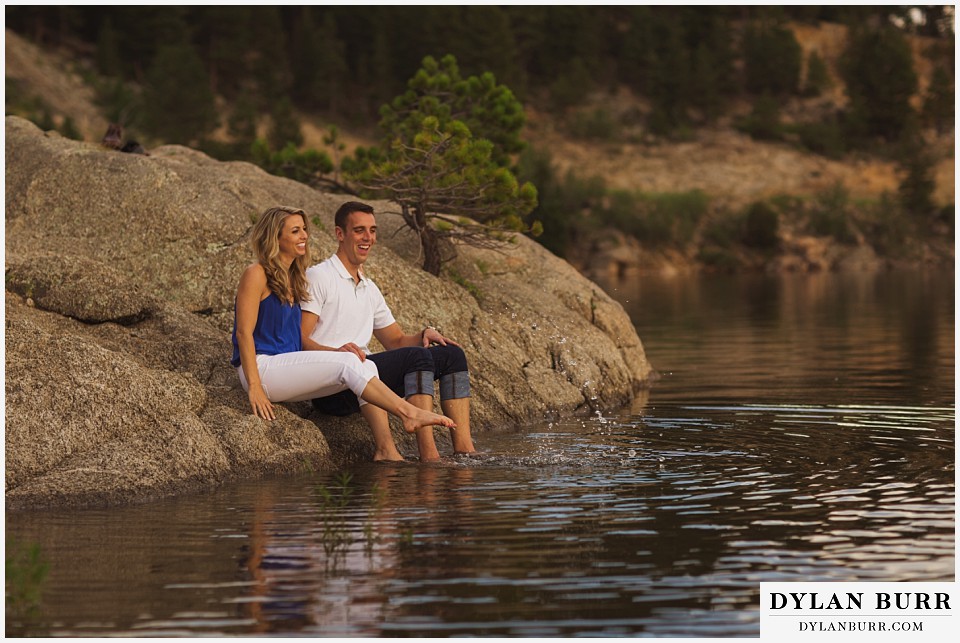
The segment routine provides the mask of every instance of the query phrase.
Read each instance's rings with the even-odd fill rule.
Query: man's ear
[[[344,231],[339,226],[335,226],[335,235],[338,242],[342,242],[344,240],[345,236]]]

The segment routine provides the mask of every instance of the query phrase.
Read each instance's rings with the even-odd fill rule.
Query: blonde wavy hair
[[[309,299],[305,274],[309,261],[309,251],[303,256],[297,257],[290,266],[289,270],[285,270],[279,261],[279,240],[286,218],[292,215],[300,215],[303,219],[305,231],[307,223],[307,217],[304,210],[287,206],[277,206],[268,209],[258,219],[251,233],[251,242],[259,263],[265,270],[268,289],[283,301],[303,302]]]

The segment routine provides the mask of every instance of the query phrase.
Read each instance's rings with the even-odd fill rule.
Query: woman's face
[[[279,238],[279,251],[281,256],[285,256],[291,259],[295,259],[306,254],[306,243],[308,236],[305,225],[304,218],[298,214],[291,214],[284,219],[283,226]]]

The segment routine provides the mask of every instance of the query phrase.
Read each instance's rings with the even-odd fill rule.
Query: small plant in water
[[[328,564],[344,554],[351,541],[343,512],[349,504],[354,491],[351,485],[352,479],[352,474],[345,472],[337,475],[332,488],[325,485],[318,485],[317,490],[320,502],[320,511],[323,523],[323,530],[321,536],[321,543],[327,556]]]
[[[380,513],[384,507],[386,502],[386,495],[385,491],[378,483],[374,483],[371,488],[372,505],[370,513],[363,526],[366,547],[365,548],[368,557],[372,557],[374,547],[382,540],[381,536],[374,531],[375,527],[371,515]]]
[[[30,624],[38,615],[43,586],[49,567],[43,559],[40,547],[34,543],[29,544],[7,539],[5,545],[5,592],[7,627],[8,634],[20,631],[21,635],[30,629]]]

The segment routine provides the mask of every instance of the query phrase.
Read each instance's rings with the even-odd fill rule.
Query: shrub
[[[810,151],[832,159],[840,159],[847,151],[847,145],[843,129],[835,119],[812,123],[800,123],[791,128],[799,137],[801,145]]]
[[[253,162],[272,174],[289,178],[300,182],[309,184],[321,175],[333,171],[333,164],[330,158],[326,153],[311,148],[300,152],[293,143],[288,143],[282,150],[274,152],[263,139],[256,139],[251,148],[251,154]]]
[[[778,140],[782,138],[783,130],[780,123],[780,109],[778,100],[770,94],[764,94],[755,101],[751,114],[738,125],[738,129],[748,134],[754,139],[763,140]]]
[[[776,248],[779,244],[779,212],[766,202],[755,202],[750,206],[745,215],[741,239],[744,244],[750,247],[763,250],[770,250]]]
[[[614,227],[633,236],[642,242],[654,246],[677,246],[687,244],[691,242],[698,223],[704,216],[709,206],[709,197],[700,190],[678,193],[645,194],[622,191],[611,192],[608,196],[608,205],[600,211],[600,218],[603,223]]]
[[[619,124],[609,111],[601,108],[597,108],[588,112],[578,111],[573,117],[569,127],[571,133],[574,137],[587,140],[593,140],[608,141],[613,140],[619,136],[620,130]]]
[[[850,224],[850,199],[848,190],[842,182],[838,182],[830,188],[818,194],[808,216],[808,228],[811,233],[820,236],[829,236],[841,243],[854,243],[856,239]]]
[[[916,235],[916,227],[914,221],[906,215],[893,196],[888,193],[884,193],[879,201],[865,212],[865,236],[870,243],[879,253],[890,256],[902,256],[908,254],[911,248],[911,241]]]
[[[829,75],[826,64],[821,56],[816,52],[812,52],[808,58],[806,77],[804,82],[803,95],[811,97],[820,96],[831,86],[832,82]]]

